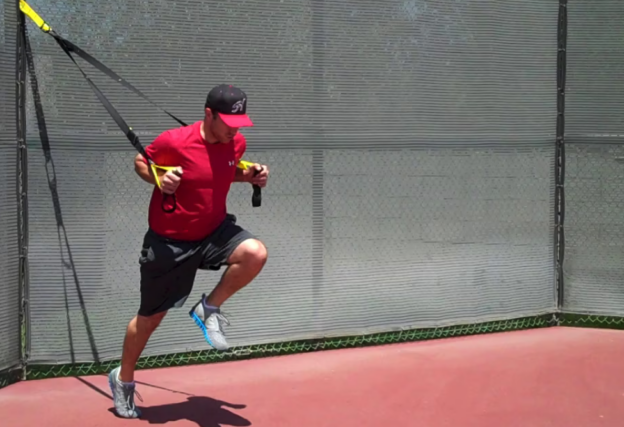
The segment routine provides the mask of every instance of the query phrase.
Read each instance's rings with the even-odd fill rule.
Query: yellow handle
[[[161,188],[161,183],[159,177],[160,176],[164,175],[166,172],[171,171],[177,171],[179,167],[171,166],[159,166],[152,163],[151,165],[151,169],[153,174],[155,178],[155,181],[158,187]],[[164,173],[160,172],[157,171],[164,171]],[[176,174],[180,175],[180,172]]]
[[[34,22],[41,29],[45,32],[51,32],[51,28],[32,8],[23,0],[19,0],[20,10]]]
[[[244,170],[248,170],[250,168],[254,165],[254,163],[243,160],[240,160],[237,166],[239,168]]]
[[[169,171],[174,171],[179,168],[175,166],[161,166],[151,163],[151,169],[153,174],[155,178],[156,184],[160,189],[161,185],[159,177],[163,175]],[[247,170],[253,166],[255,163],[247,161],[241,159],[237,166],[240,169]],[[161,172],[158,171],[165,171]]]

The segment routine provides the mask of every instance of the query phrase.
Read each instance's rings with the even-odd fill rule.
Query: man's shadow
[[[242,427],[251,425],[250,421],[230,411],[225,408],[242,409],[247,405],[233,404],[203,396],[190,396],[183,402],[141,408],[142,414],[140,419],[146,421],[150,424],[162,424],[182,420],[188,420],[194,422],[200,427],[216,427],[229,426]]]
[[[146,421],[150,424],[164,424],[175,421],[188,420],[196,423],[198,427],[222,427],[227,426],[244,427],[253,425],[249,420],[226,409],[243,409],[247,406],[243,404],[234,404],[204,396],[195,396],[191,394],[166,388],[151,384],[137,381],[139,384],[167,391],[176,394],[182,394],[187,396],[184,402],[145,407],[139,404],[137,405],[142,413],[140,420]],[[111,395],[83,378],[76,377],[76,379],[94,391],[108,399],[112,399]],[[116,415],[112,406],[108,411]]]

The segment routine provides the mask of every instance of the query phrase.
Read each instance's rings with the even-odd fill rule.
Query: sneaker
[[[122,383],[119,379],[120,366],[109,373],[109,384],[113,397],[114,404],[117,415],[124,418],[139,418],[141,415],[141,411],[135,407],[134,400],[134,394],[136,393],[138,398],[142,401],[141,397],[135,389],[135,384]]]
[[[228,320],[221,312],[219,308],[208,308],[205,304],[205,295],[202,295],[201,300],[190,310],[189,315],[201,329],[208,344],[218,350],[227,350],[229,347],[222,326],[230,324]]]

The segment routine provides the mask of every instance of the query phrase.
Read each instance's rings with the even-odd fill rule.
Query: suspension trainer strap
[[[62,41],[68,50],[79,56],[112,79],[129,89],[172,118],[183,126],[187,126],[187,123],[186,123],[155,103],[138,89],[102,63],[98,60],[71,42],[55,34],[53,36],[58,41],[56,42]]]
[[[158,166],[147,153],[140,142],[138,137],[132,129],[126,122],[106,97],[92,81],[80,66],[75,60],[71,53],[72,51],[64,39],[53,35],[56,41],[63,50],[81,72],[83,76],[91,87],[100,101],[125,135],[138,152],[147,160],[159,189],[161,185],[158,175],[158,170],[171,171],[176,171],[177,167],[165,166]],[[168,213],[174,212],[177,207],[177,202],[175,194],[163,194],[162,209]],[[166,207],[166,202],[169,197],[173,198],[173,203],[171,207]]]
[[[72,54],[73,53],[80,57],[103,73],[130,90],[172,118],[182,126],[188,126],[186,123],[154,102],[139,90],[108,67],[73,43],[60,36],[23,0],[20,0],[20,10],[27,16],[45,33],[51,36],[77,67],[109,114],[124,133],[135,149],[145,158],[149,165],[158,187],[162,188],[157,170],[166,171],[172,171],[179,175],[177,166],[159,166],[149,156],[140,142],[138,137],[112,104],[87,75],[76,61]],[[164,194],[162,207],[164,211],[169,213],[175,211],[177,204],[175,195]],[[261,205],[261,188],[255,185],[253,187],[252,205],[256,207]],[[242,169],[248,169],[252,164],[241,160],[237,166]],[[165,202],[170,196],[173,200],[173,205],[170,209],[165,207]]]

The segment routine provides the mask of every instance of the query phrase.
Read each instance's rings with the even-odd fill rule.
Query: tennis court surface
[[[402,344],[330,351],[242,361],[138,371],[136,378],[143,402],[136,401],[143,410],[142,420],[124,420],[114,416],[106,375],[21,382],[0,390],[0,418],[4,427],[67,427],[151,425],[215,427],[224,426],[292,427],[325,426],[428,426],[507,426],[621,426],[624,421],[624,370],[622,366],[624,335],[622,331],[557,327]]]

